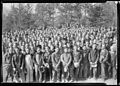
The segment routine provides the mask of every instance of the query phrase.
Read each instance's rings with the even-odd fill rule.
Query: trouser
[[[41,82],[42,80],[42,73],[39,68],[38,65],[35,64],[35,78],[38,83],[38,81]]]
[[[105,73],[105,64],[103,63],[101,63],[101,77],[104,78],[105,78],[106,74]]]
[[[64,76],[64,80],[68,80],[69,76],[69,71],[65,72],[64,71],[63,78]]]
[[[51,63],[49,66],[49,69],[50,81],[52,80],[52,72],[53,68]]]
[[[62,81],[63,75],[63,66],[61,61],[60,63],[60,81]]]
[[[60,81],[60,69],[55,70],[54,68],[52,73],[53,75],[53,80],[55,81],[56,80]]]
[[[93,77],[96,78],[97,71],[97,67],[91,67],[90,70],[90,75],[91,77],[93,73]]]
[[[51,80],[51,75],[52,77],[51,73],[51,70],[49,66],[49,68],[45,67],[44,76],[45,83],[47,80]]]
[[[13,76],[13,70],[11,64],[9,67],[8,65],[6,69],[7,73],[5,79],[6,83],[10,74],[12,80],[12,82],[14,77]]]
[[[101,66],[100,62],[98,62],[97,71],[97,77],[100,77],[101,71]]]
[[[68,80],[70,74],[71,77],[70,71],[72,74],[72,72],[70,69],[70,65],[65,73],[64,69],[65,67],[65,66],[63,66],[62,73],[62,79],[64,80]]]
[[[80,66],[76,68],[74,68],[75,73],[74,74],[74,79],[77,81],[79,78],[79,72]]]
[[[71,80],[74,80],[74,65],[72,63],[69,67],[69,71],[70,75],[69,73]]]
[[[20,73],[20,76],[22,80],[22,82],[25,82],[26,80],[25,70],[24,72],[23,68]]]
[[[32,67],[31,69],[28,65],[26,68],[27,68],[27,73],[26,78],[26,82],[33,82],[33,72]]]
[[[88,77],[90,73],[90,68],[88,67],[90,67],[88,63],[85,63],[81,65],[81,71],[80,75],[82,76],[79,77],[83,78],[81,77],[85,78],[89,78]]]
[[[112,70],[112,78],[115,79],[116,79],[117,75],[117,71],[115,67],[113,65]]]
[[[16,77],[20,78],[21,76],[22,71],[19,66],[16,66],[15,69],[14,74],[16,74]]]

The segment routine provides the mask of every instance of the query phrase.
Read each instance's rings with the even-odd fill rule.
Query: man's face
[[[30,49],[26,48],[26,53],[29,53],[29,50]]]
[[[90,45],[88,44],[90,43],[86,42],[86,46]]]
[[[103,49],[105,49],[105,45],[103,43],[102,48]]]
[[[59,41],[59,49],[61,47],[61,43]]]
[[[18,48],[15,48],[16,53],[18,53],[19,52]]]
[[[57,53],[59,49],[57,48],[55,50]]]
[[[40,53],[40,48],[38,46],[37,50],[37,53]]]
[[[92,47],[94,50],[96,48],[96,44],[95,43]]]
[[[12,48],[9,48],[9,53],[12,53]]]
[[[48,47],[45,47],[45,51],[48,51]]]
[[[24,51],[24,46],[21,46],[21,50]]]
[[[76,51],[77,50],[77,46],[74,46],[74,50]]]
[[[67,48],[66,49],[65,47],[64,52],[67,53]]]

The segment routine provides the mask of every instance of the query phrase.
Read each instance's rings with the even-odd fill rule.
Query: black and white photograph
[[[108,1],[104,3],[2,3],[2,76],[3,80],[2,83],[104,83],[108,85],[117,85],[117,68],[118,70],[117,56],[117,1]]]

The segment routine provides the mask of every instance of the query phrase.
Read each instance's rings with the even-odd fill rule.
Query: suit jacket
[[[85,50],[81,51],[81,52],[83,56],[82,63],[84,64],[88,64],[89,62],[89,58],[88,60],[89,54],[89,50]]]
[[[12,62],[12,66],[16,68],[20,68],[22,66],[22,62],[21,64],[22,60],[21,62],[22,58],[20,52],[18,55],[16,54],[13,55]]]
[[[21,65],[23,68],[24,71],[26,69],[25,60],[25,54],[22,53],[21,56],[21,64],[23,65]]]
[[[100,61],[103,62],[104,60],[104,64],[108,59],[108,50],[106,49],[102,50],[101,49],[100,56]]]
[[[36,52],[33,58],[34,65],[35,64],[36,64],[40,66],[44,65],[43,64],[43,53],[41,51],[39,54],[37,53]],[[37,60],[36,55],[40,56],[39,57]]]

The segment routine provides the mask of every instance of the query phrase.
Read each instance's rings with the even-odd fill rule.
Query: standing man
[[[115,79],[116,79],[117,71],[116,67],[117,59],[116,61],[117,57],[116,53],[115,49],[116,50],[114,45],[112,46],[111,47],[111,51],[110,52],[111,56],[111,60],[112,70],[112,78]]]
[[[7,64],[6,71],[7,69],[7,74],[5,80],[7,82],[9,74],[11,77],[13,82],[13,73],[12,62],[12,58],[14,54],[13,55],[13,50],[11,46],[9,49],[9,52],[6,52],[4,56],[5,60],[5,64]]]
[[[42,48],[39,44],[36,48],[36,52],[34,57],[33,60],[35,68],[35,78],[37,82],[40,81],[38,82],[42,82],[42,71],[39,69],[42,68],[43,64],[43,56],[41,55],[43,55],[41,51],[41,47]]]
[[[49,47],[47,45],[45,48],[45,51],[43,59],[43,63],[45,67],[44,76],[44,81],[45,79],[44,83],[45,82],[48,80],[52,81],[51,80],[51,75],[52,77],[51,72],[51,64],[50,66],[51,59],[49,51]]]
[[[57,80],[59,83],[60,79],[60,53],[58,52],[59,50],[60,49],[56,48],[54,53],[52,54],[52,58],[53,70],[53,78],[54,82],[56,78],[55,76],[57,76]]]
[[[93,78],[96,78],[97,70],[97,63],[99,59],[98,57],[98,53],[96,48],[96,44],[93,44],[92,48],[90,52],[89,56],[90,70],[90,75],[92,75],[92,72],[93,74]],[[93,70],[93,72],[91,71]]]
[[[15,74],[15,78],[19,81],[20,77],[21,78],[20,74],[21,74],[22,65],[21,61],[22,63],[21,59],[22,61],[21,52],[20,54],[20,49],[17,47],[15,47],[15,54],[13,56],[12,62],[13,70]]]
[[[21,70],[21,77],[23,82],[27,81],[26,80],[26,72],[25,59],[25,51],[24,46],[21,46],[21,53],[20,51],[21,55],[21,65],[22,63]]]
[[[27,72],[26,78],[26,82],[33,82],[33,61],[31,56],[30,51],[28,47],[26,47],[25,52],[26,50],[25,60]]]
[[[74,46],[73,55],[73,62],[75,69],[74,67],[75,71],[74,77],[77,82],[78,80],[78,78],[80,69],[80,65],[82,58],[82,54],[81,53],[77,51],[77,46]]]
[[[64,80],[66,83],[69,75],[69,68],[72,58],[70,54],[68,52],[67,48],[64,48],[64,52],[61,56],[61,60],[63,67],[63,72]]]
[[[99,58],[101,65],[101,76],[105,81],[106,75],[106,71],[105,67],[106,69],[106,64],[108,57],[108,51],[105,47],[105,44],[102,44],[102,49],[100,53],[100,60]]]
[[[88,78],[89,74],[89,59],[88,61],[89,57],[89,51],[85,45],[84,45],[82,50],[81,53],[83,56],[81,64],[82,62],[81,66],[80,77],[81,78],[85,79]]]

